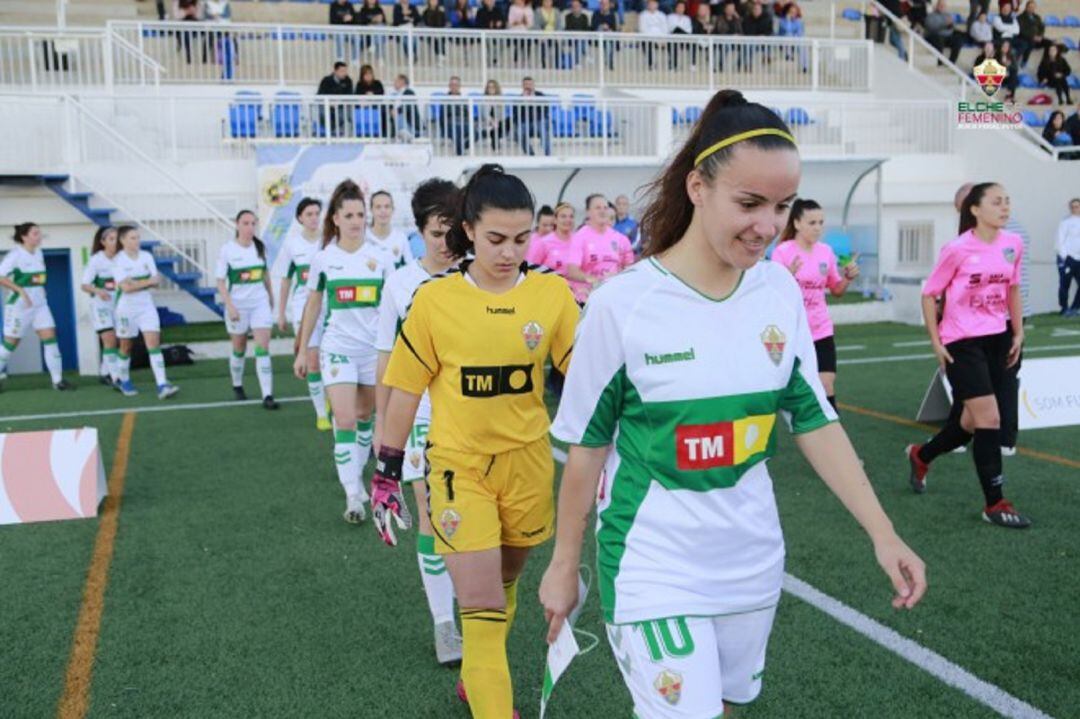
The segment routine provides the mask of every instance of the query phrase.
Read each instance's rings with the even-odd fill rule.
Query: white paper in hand
[[[541,700],[540,719],[543,719],[547,704],[555,684],[579,652],[579,647],[569,621],[563,623],[563,625],[555,641],[549,647]]]

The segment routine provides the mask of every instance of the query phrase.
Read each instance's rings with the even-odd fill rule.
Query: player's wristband
[[[402,477],[403,464],[405,455],[403,449],[382,446],[378,454],[376,468],[376,473],[389,480],[400,482]]]

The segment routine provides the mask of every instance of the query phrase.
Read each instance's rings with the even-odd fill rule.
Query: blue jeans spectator
[[[550,129],[546,116],[540,119],[525,118],[520,121],[517,127],[517,132],[519,143],[524,154],[531,156],[535,154],[531,145],[531,138],[536,137],[540,138],[544,154],[550,156],[551,152]]]

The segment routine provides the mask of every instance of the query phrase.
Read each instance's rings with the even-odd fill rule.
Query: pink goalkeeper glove
[[[393,522],[402,530],[410,529],[412,522],[411,515],[401,490],[401,480],[404,452],[400,449],[384,446],[379,449],[376,468],[372,482],[371,503],[375,527],[383,541],[390,546],[396,546],[397,542],[393,528]]]

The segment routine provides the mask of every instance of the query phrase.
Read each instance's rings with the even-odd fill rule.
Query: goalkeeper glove
[[[401,490],[401,479],[404,456],[403,450],[384,446],[379,449],[376,468],[372,482],[372,495],[371,502],[375,527],[383,541],[390,546],[396,546],[397,541],[393,529],[393,523],[397,524],[399,529],[405,530],[411,527],[412,519]]]

